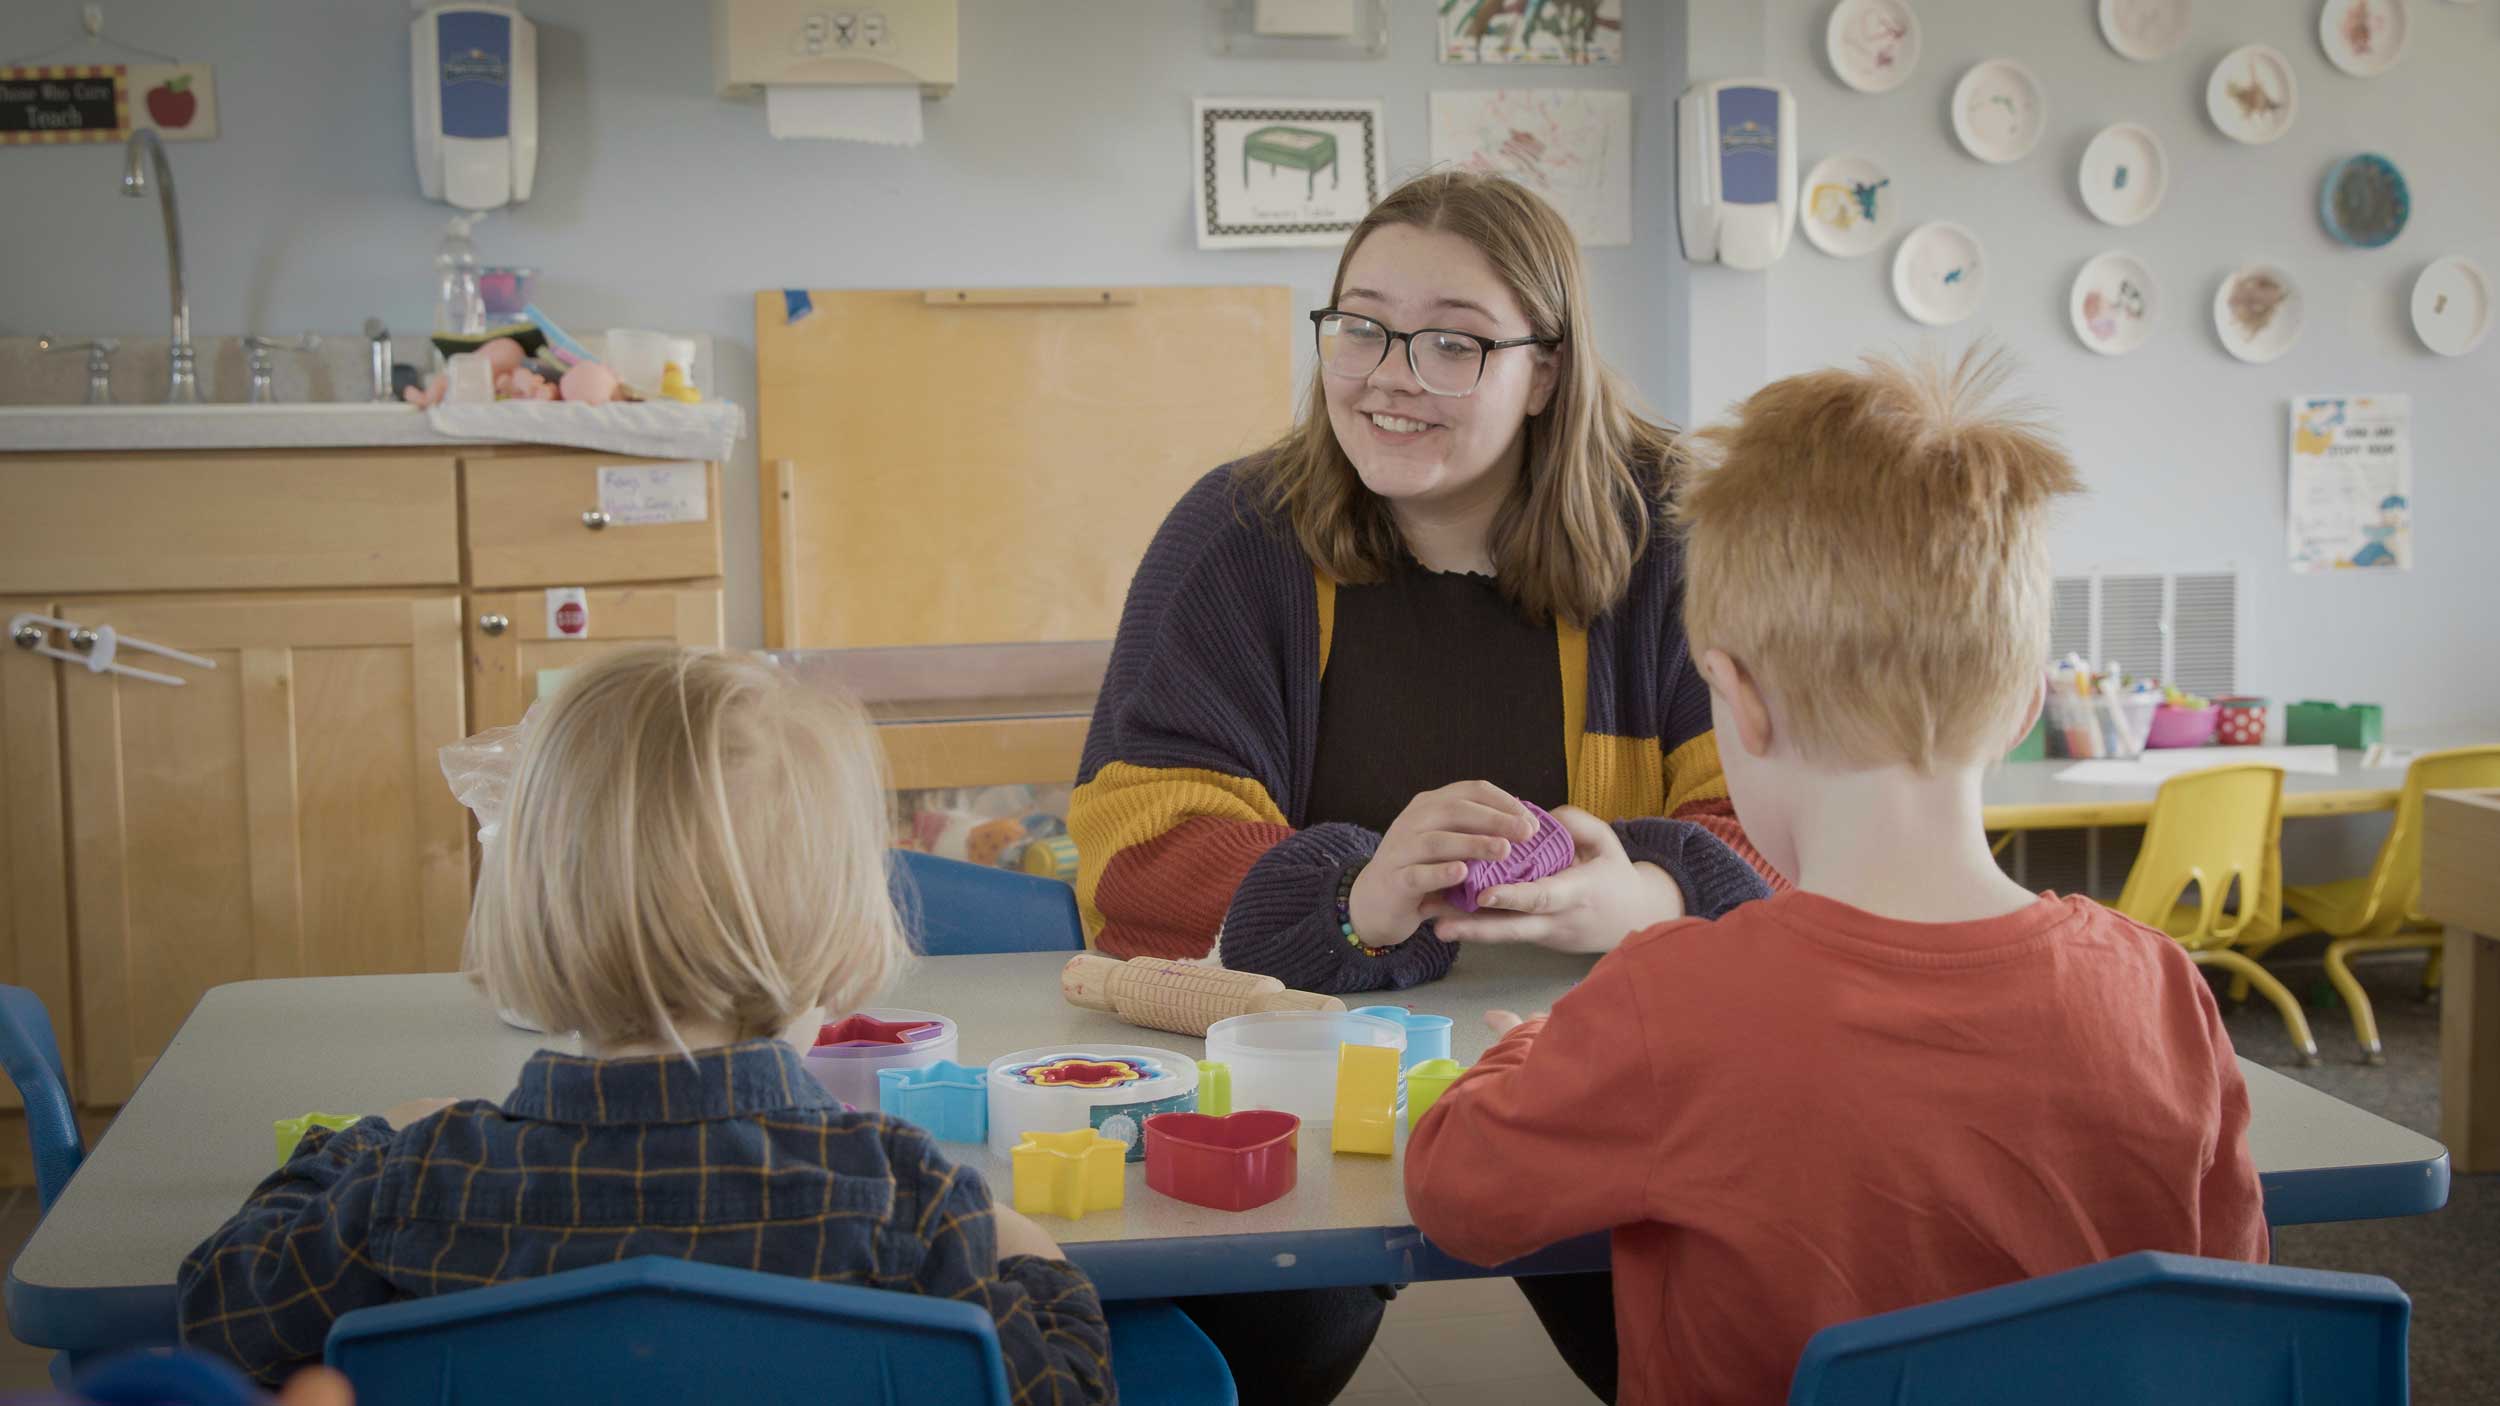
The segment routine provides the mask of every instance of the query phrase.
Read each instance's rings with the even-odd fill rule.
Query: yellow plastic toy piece
[[[1012,1151],[1013,1205],[1019,1213],[1052,1215],[1075,1220],[1094,1210],[1117,1209],[1123,1204],[1126,1145],[1090,1127],[1061,1133],[1030,1132]]]
[[[665,363],[658,394],[662,397],[690,404],[701,402],[702,397],[689,380],[683,368],[675,362]]]
[[[1202,1060],[1197,1063],[1199,1075],[1197,1090],[1197,1111],[1212,1116],[1225,1116],[1232,1112],[1232,1089],[1228,1064],[1218,1061]]]
[[[2173,935],[2199,964],[2223,967],[2256,987],[2278,1008],[2306,1065],[2318,1063],[2317,1047],[2298,1001],[2273,977],[2235,945],[2271,946],[2280,928],[2281,878],[2280,850],[2282,770],[2267,765],[2220,766],[2173,777],[2160,787],[2138,856],[2116,906],[2118,912]],[[2191,883],[2199,894],[2194,907],[2180,902]],[[2237,912],[2224,913],[2225,897],[2237,890]]]
[[[1420,1121],[1424,1114],[1465,1071],[1466,1067],[1447,1057],[1419,1062],[1406,1073],[1408,1091],[1407,1116],[1410,1130]]]
[[[278,1163],[282,1165],[291,1159],[297,1146],[305,1134],[316,1126],[336,1131],[345,1129],[360,1120],[361,1115],[336,1115],[316,1112],[274,1121]]]
[[[2325,951],[2325,971],[2350,1010],[2365,1062],[2380,1065],[2384,1058],[2371,1001],[2350,970],[2349,956],[2356,952],[2414,949],[2432,953],[2421,983],[2426,993],[2438,990],[2442,929],[2419,911],[2424,795],[2429,790],[2500,788],[2500,746],[2485,745],[2420,755],[2407,769],[2391,827],[2367,875],[2328,883],[2290,888],[2282,897],[2295,920],[2264,939],[2243,938],[2241,944],[2254,958],[2287,939],[2321,931],[2332,940]],[[2233,998],[2245,998],[2247,979],[2234,981]]]
[[[1394,1151],[1395,1109],[1399,1072],[1399,1050],[1381,1046],[1341,1044],[1336,1098],[1331,1137],[1333,1151],[1387,1157]]]

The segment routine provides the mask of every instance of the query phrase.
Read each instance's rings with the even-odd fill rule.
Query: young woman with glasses
[[[1702,682],[1679,628],[1680,566],[1666,505],[1680,451],[1672,430],[1640,417],[1591,344],[1589,304],[1576,240],[1555,210],[1514,181],[1454,170],[1421,176],[1391,193],[1350,235],[1325,307],[1312,313],[1318,364],[1301,423],[1265,452],[1208,474],[1171,512],[1132,582],[1069,815],[1087,929],[1104,953],[1210,958],[1322,993],[1410,987],[1442,977],[1468,943],[1527,943],[1596,955],[1641,928],[1687,916],[1713,917],[1767,891],[1768,876],[1729,808]],[[1327,1400],[1349,1379],[1379,1323],[1381,1295],[1359,1288],[1182,1301],[1231,1359],[1244,1401]],[[1614,1359],[1610,1296],[1600,1274],[1521,1281],[1573,1367],[1611,1399]],[[1467,913],[1443,897],[1471,860],[1495,860],[1536,833],[1524,799],[1552,812],[1574,840],[1576,864],[1551,878],[1492,889]]]

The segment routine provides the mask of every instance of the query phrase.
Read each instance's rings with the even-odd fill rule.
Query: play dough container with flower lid
[[[1230,1069],[1234,1109],[1265,1108],[1294,1113],[1308,1126],[1326,1126],[1334,1121],[1341,1045],[1380,1046],[1403,1052],[1407,1046],[1407,1029],[1397,1021],[1349,1012],[1271,1012],[1232,1017],[1210,1027],[1206,1036],[1207,1059],[1224,1063]]]
[[[815,1046],[803,1057],[807,1069],[831,1095],[861,1112],[880,1109],[879,1071],[892,1068],[916,1068],[954,1057],[958,1051],[956,1023],[935,1013],[898,1009],[870,1009],[821,1026]]]
[[[1143,1122],[1154,1113],[1195,1111],[1199,1071],[1196,1057],[1158,1048],[1109,1044],[1070,1045],[1031,1048],[993,1059],[987,1069],[990,1148],[1008,1158],[1027,1133],[1061,1133],[1090,1127],[1125,1144],[1129,1162],[1144,1159]]]

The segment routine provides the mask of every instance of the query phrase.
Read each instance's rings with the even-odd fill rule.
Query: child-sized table
[[[20,1341],[83,1353],[168,1340],[174,1325],[174,1279],[183,1256],[228,1217],[272,1167],[272,1121],[309,1110],[378,1110],[415,1095],[504,1097],[539,1038],[504,1026],[466,979],[452,974],[255,981],[218,987],[204,997],[13,1264],[6,1287],[10,1324]],[[1435,1251],[1410,1224],[1402,1195],[1403,1129],[1397,1157],[1333,1156],[1325,1134],[1300,1138],[1299,1185],[1280,1200],[1245,1213],[1224,1213],[1169,1199],[1147,1189],[1142,1165],[1129,1165],[1122,1208],[1044,1224],[1108,1298],[1136,1298],[1599,1268],[1606,1262],[1602,1235],[1567,1243],[1493,1272],[1464,1264]],[[2274,1224],[2420,1214],[2446,1201],[2449,1156],[2441,1144],[2243,1060],[2254,1111],[2250,1142]],[[1138,1029],[1062,1002],[1056,981],[1065,953],[923,959],[882,1004],[941,1012],[958,1022],[962,1062],[979,1063],[1020,1048],[1068,1043],[1146,1044],[1198,1057],[1202,1041]],[[1472,1062],[1490,1041],[1478,1017],[1486,1007],[1544,1010],[1587,970],[1588,960],[1531,949],[1472,950],[1445,981],[1381,998],[1456,1017],[1453,1054]],[[1004,1162],[979,1145],[944,1145],[1003,1194],[1012,1179]]]

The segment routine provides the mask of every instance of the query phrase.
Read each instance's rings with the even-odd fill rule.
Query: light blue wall
[[[1392,0],[1391,56],[1375,63],[1217,59],[1209,50],[1205,0],[962,0],[959,89],[928,109],[925,145],[906,149],[769,140],[760,106],[715,98],[703,0],[522,0],[539,27],[542,155],[532,201],[479,227],[487,261],[540,266],[539,301],[579,326],[650,326],[715,335],[728,394],[752,406],[752,292],[763,287],[1088,283],[1288,283],[1307,307],[1323,298],[1335,250],[1198,252],[1189,220],[1189,106],[1193,96],[1382,98],[1393,178],[1428,158],[1428,94],[1434,87],[1587,86],[1631,89],[1636,125],[1633,248],[1590,250],[1604,348],[1662,410],[1682,407],[1681,280],[1672,225],[1672,98],[1680,86],[1684,0],[1627,0],[1625,64],[1574,71],[1437,66],[1432,0]],[[223,136],[172,148],[189,249],[195,325],[201,334],[355,328],[368,313],[412,331],[430,323],[430,261],[446,210],[417,196],[409,127],[408,6],[400,0],[113,0],[107,30],[140,45],[216,65]],[[117,196],[118,151],[96,148],[0,149],[0,331],[163,332],[162,260],[153,210]],[[730,478],[732,640],[761,641],[753,440],[748,440]],[[0,59],[57,45],[76,32],[70,0],[13,0],[0,8]]]
[[[1881,159],[1907,200],[1908,223],[1950,217],[1982,238],[1992,265],[1982,313],[1944,334],[1925,333],[1896,308],[1888,286],[1893,244],[1859,260],[1830,259],[1799,238],[1786,258],[1760,279],[1705,268],[1692,276],[1694,414],[1705,417],[1768,376],[1850,359],[1865,350],[1996,337],[2023,360],[2027,389],[2053,412],[2092,492],[2063,515],[2054,541],[2061,570],[2130,562],[2164,568],[2240,564],[2248,592],[2242,687],[2278,698],[2359,697],[2385,702],[2396,733],[2448,723],[2500,726],[2500,336],[2466,359],[2440,358],[2419,346],[2406,315],[2413,277],[2436,256],[2460,251],[2500,274],[2500,7],[2414,0],[2412,49],[2392,74],[2364,82],[2332,69],[2319,49],[2317,0],[2195,0],[2191,38],[2165,62],[2131,64],[2101,41],[2091,0],[1915,0],[1925,47],[1909,83],[1887,96],[1857,95],[1833,79],[1821,51],[1832,0],[1693,0],[1695,75],[1715,78],[1757,64],[1797,93],[1803,137],[1799,170],[1836,151]],[[2286,403],[2296,394],[2401,392],[2415,397],[2416,570],[2405,574],[2295,577],[2285,565]],[[1948,94],[1967,66],[1987,56],[2013,56],[2036,72],[2048,92],[2048,135],[2025,161],[1994,168],[1964,154],[1949,132]],[[2068,327],[2068,287],[2085,260],[2113,248],[2146,258],[2166,297],[2153,342],[2128,357],[2106,358],[2082,347]],[[2147,223],[2122,231],[2094,221],[2077,196],[2077,161],[2095,131],[2121,119],[2150,125],[2166,144],[2173,168],[2167,200]],[[2229,268],[2263,259],[2288,267],[2307,293],[2307,329],[2295,351],[2268,366],[2243,366],[2222,352],[2211,325],[2211,300]],[[2301,105],[2294,130],[2266,148],[2230,143],[2205,118],[2203,92],[2213,63],[2252,40],[2273,44],[2296,66]],[[2319,181],[2333,159],[2366,149],[2386,153],[2406,171],[2415,202],[2411,225],[2391,247],[2363,253],[2332,244],[2316,218]],[[1728,357],[1705,359],[1714,320],[1760,316],[1765,344],[1731,336]],[[1708,44],[1736,50],[1724,68],[1704,58]]]

